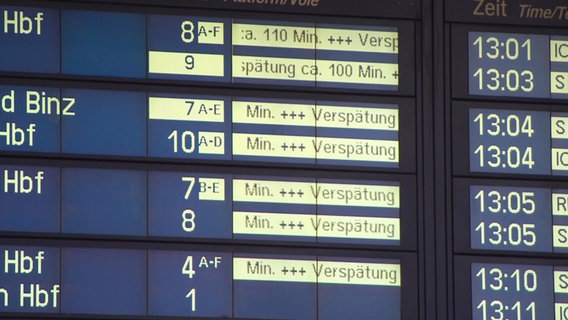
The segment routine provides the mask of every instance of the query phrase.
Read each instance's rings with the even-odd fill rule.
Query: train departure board
[[[467,50],[468,66],[460,65],[467,68],[468,78],[462,80],[468,80],[467,94],[479,96],[512,97],[537,98],[566,99],[568,92],[567,86],[568,56],[568,35],[544,34],[502,33],[472,28],[467,31],[456,27],[454,38],[467,37]],[[455,72],[462,72],[457,66]]]
[[[13,244],[1,247],[3,269],[0,293],[6,314],[21,312],[40,314],[68,314],[127,316],[150,319],[157,316],[265,319],[307,319],[321,317],[328,319],[343,319],[353,317],[370,318],[379,313],[390,319],[415,319],[414,311],[400,309],[402,297],[411,298],[415,289],[410,283],[402,285],[401,280],[412,260],[408,255],[383,258],[323,256],[319,255],[277,254],[233,251],[168,250],[148,248],[30,246]]]
[[[378,167],[409,171],[413,168],[415,161],[415,113],[412,101],[407,99],[356,100],[346,96],[343,101],[333,101],[310,99],[295,99],[276,94],[266,97],[245,97],[183,93],[164,93],[75,88],[29,87],[0,84],[3,120],[0,129],[0,150],[13,152],[56,153],[75,155],[150,158],[164,158],[178,160],[228,160],[273,163],[287,163],[328,166]],[[101,127],[106,129],[99,133]]]
[[[457,151],[454,155],[456,164],[454,170],[461,173],[467,172],[476,173],[504,173],[530,175],[559,176],[565,176],[568,164],[566,144],[566,133],[567,113],[563,111],[561,106],[556,107],[545,105],[523,105],[522,109],[518,104],[498,104],[455,102],[453,106],[453,125],[457,134],[453,142]]]
[[[568,205],[566,124],[568,119],[567,94],[568,51],[567,8],[563,1],[464,0],[445,3],[446,58],[445,69],[451,82],[446,85],[444,111],[446,128],[445,151],[449,166],[445,166],[444,185],[451,195],[446,198],[446,224],[449,228],[446,266],[450,272],[451,319],[504,320],[568,319],[567,281]]]
[[[3,232],[21,232],[148,237],[161,237],[185,239],[226,239],[257,240],[263,242],[285,241],[309,243],[334,243],[390,246],[411,245],[415,236],[412,231],[415,224],[415,180],[408,177],[370,177],[345,179],[320,177],[262,176],[239,173],[217,173],[194,171],[151,171],[142,169],[94,168],[80,167],[74,166],[62,167],[7,165],[0,166],[0,173],[3,189],[0,195],[0,217],[4,222],[0,228]]]
[[[423,45],[422,0],[359,0],[356,4],[338,0],[107,0],[75,1],[0,0],[0,318],[10,320],[143,320],[210,319],[305,320],[414,320],[423,318],[425,287],[424,182],[425,153],[424,112],[424,49]]]
[[[459,256],[456,260],[456,269],[462,274],[467,274],[467,277],[461,277],[456,279],[460,286],[467,289],[457,296],[456,307],[461,308],[463,319],[485,319],[502,317],[510,319],[564,319],[568,316],[567,303],[567,274],[568,268],[564,262],[545,260],[530,260],[474,259]]]
[[[0,42],[3,46],[20,46],[28,49],[20,53],[13,51],[2,59],[0,67],[4,71],[70,75],[86,77],[112,77],[142,80],[157,79],[259,85],[383,91],[413,91],[412,64],[400,69],[399,60],[413,58],[412,41],[401,46],[399,39],[412,38],[412,28],[410,24],[388,22],[359,25],[306,21],[276,21],[269,18],[252,20],[226,16],[221,17],[81,10],[46,8],[3,7],[4,32]]]
[[[454,183],[454,195],[461,200],[454,203],[454,211],[460,215],[455,226],[456,230],[462,230],[466,229],[470,231],[470,237],[466,237],[463,233],[457,235],[456,246],[464,250],[470,249],[521,251],[567,253],[568,232],[566,218],[568,211],[568,192],[562,183],[529,182],[507,182],[484,180],[484,181],[460,179]]]

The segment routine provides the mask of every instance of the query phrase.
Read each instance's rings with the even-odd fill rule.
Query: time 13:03
[[[478,68],[472,76],[477,79],[478,89],[482,91],[486,89],[490,91],[517,92],[521,91],[526,92],[532,92],[535,86],[534,83],[535,78],[533,72],[530,70],[520,70],[511,69],[503,71],[493,68],[486,69],[482,68]]]

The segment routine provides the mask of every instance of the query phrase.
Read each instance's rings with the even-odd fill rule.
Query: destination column
[[[57,153],[61,151],[61,117],[73,116],[72,107],[76,98],[67,96],[62,98],[60,89],[56,88],[9,86],[3,84],[0,88],[0,113],[1,117],[0,124],[0,150],[11,151],[44,152]]]
[[[58,233],[62,229],[60,224],[61,218],[60,212],[61,206],[61,188],[60,169],[55,167],[36,166],[38,167],[10,165],[0,165],[0,209],[1,231],[16,232],[33,232]]]
[[[1,246],[0,250],[2,270],[0,274],[0,304],[2,312],[59,313],[61,309],[61,301],[60,254],[59,248],[51,248],[20,246]]]
[[[61,43],[60,28],[60,10],[56,9],[43,8],[17,7],[1,7],[0,12],[2,27],[0,34],[0,47],[4,48],[0,62],[0,70],[14,72],[43,73],[56,74],[60,72],[60,47]]]

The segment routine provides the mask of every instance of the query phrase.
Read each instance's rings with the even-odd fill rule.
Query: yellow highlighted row
[[[381,31],[358,29],[339,29],[296,26],[282,26],[255,24],[235,23],[232,28],[233,36],[233,45],[300,49],[323,50],[380,53],[398,53],[399,41],[398,36],[398,32],[390,31]]]
[[[258,212],[233,212],[233,234],[240,234],[263,235],[294,237],[319,237],[353,239],[382,240],[400,240],[400,222],[398,218],[371,217],[365,216],[346,216],[297,214],[293,214]]]
[[[233,155],[260,156],[285,157],[309,159],[343,160],[367,161],[372,162],[384,162],[399,163],[399,142],[390,140],[355,139],[300,136],[259,134],[233,133]]]
[[[298,81],[323,82],[344,83],[378,85],[398,85],[399,81],[398,64],[392,63],[365,62],[345,61],[321,60],[293,58],[280,58],[256,56],[233,56],[233,77],[238,78],[279,80],[288,81]]]
[[[375,85],[398,85],[399,81],[398,64],[394,63],[343,61],[290,58],[280,58],[256,56],[232,56],[233,66],[232,74],[234,78],[294,81],[344,83]],[[221,77],[225,77],[224,58],[222,54],[210,54],[167,52],[149,51],[149,72],[159,74]]]
[[[317,205],[349,206],[353,206],[377,208],[400,208],[400,186],[369,185],[361,184],[327,183],[284,181],[253,180],[235,179],[233,182],[233,201],[268,203]]]
[[[378,263],[347,262],[308,260],[270,259],[266,259],[235,257],[233,260],[233,280],[294,282],[314,283],[337,284],[363,285],[372,286],[401,286],[401,269],[400,264]]]

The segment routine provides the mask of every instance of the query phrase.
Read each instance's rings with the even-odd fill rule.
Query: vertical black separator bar
[[[444,300],[446,304],[445,309],[446,313],[444,319],[455,319],[454,292],[456,287],[454,283],[453,244],[453,228],[452,203],[453,199],[452,188],[453,159],[452,156],[452,130],[451,121],[452,117],[451,102],[452,83],[451,70],[451,33],[450,24],[446,23],[445,8],[450,5],[451,0],[440,0],[440,2],[444,2],[439,11],[441,15],[439,21],[441,37],[437,47],[439,51],[438,55],[441,59],[438,63],[441,72],[438,80],[443,82],[444,86],[439,86],[439,92],[440,98],[438,102],[439,107],[438,112],[440,119],[439,127],[443,130],[437,137],[440,142],[441,147],[437,151],[443,158],[444,167],[439,173],[439,182],[437,189],[440,193],[437,198],[440,203],[437,213],[439,218],[440,238],[442,242],[438,245],[439,251],[440,263],[439,268],[444,275],[439,277],[438,281],[444,283]],[[442,298],[441,293],[438,297]]]
[[[447,31],[444,22],[444,0],[433,0],[432,27],[433,40],[430,52],[433,65],[433,71],[430,80],[433,85],[433,95],[431,99],[431,127],[424,131],[433,133],[431,149],[433,162],[432,177],[425,177],[426,181],[433,180],[433,186],[425,185],[425,190],[432,190],[429,197],[433,203],[427,208],[433,211],[427,213],[432,215],[427,216],[425,220],[434,222],[424,225],[429,234],[429,239],[434,242],[434,260],[427,264],[427,268],[434,268],[433,274],[427,274],[427,279],[431,279],[430,286],[435,287],[435,304],[437,308],[429,319],[446,320],[451,318],[451,292],[448,281],[451,268],[447,255],[451,252],[451,242],[449,238],[446,216],[447,200],[447,173],[451,171],[449,167],[450,162],[446,152],[450,139],[446,126],[448,119],[446,115],[447,102],[446,98],[450,83],[447,76],[446,64],[449,54],[445,47]],[[428,257],[431,252],[427,252]]]
[[[438,280],[440,274],[445,273],[436,266],[438,260],[436,244],[438,220],[435,213],[438,206],[436,199],[436,177],[436,166],[443,165],[443,161],[434,158],[436,154],[441,155],[435,144],[436,139],[435,128],[441,128],[440,122],[434,116],[441,113],[436,111],[436,102],[440,101],[435,84],[440,84],[442,78],[438,68],[436,57],[442,56],[436,50],[441,40],[436,37],[441,34],[438,21],[442,18],[441,11],[442,6],[440,0],[422,0],[422,19],[417,32],[417,55],[422,60],[420,64],[421,69],[417,71],[418,86],[417,91],[421,93],[417,114],[418,130],[418,139],[423,141],[417,143],[418,149],[417,154],[422,156],[422,161],[417,161],[417,186],[423,190],[417,196],[418,203],[423,205],[421,213],[419,209],[418,223],[420,227],[418,248],[420,277],[421,299],[421,319],[434,320],[445,320],[438,312],[445,303],[437,293]]]

